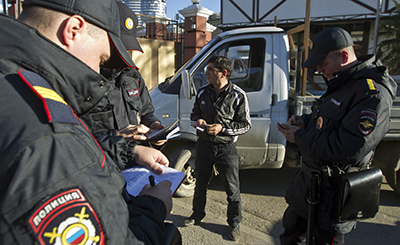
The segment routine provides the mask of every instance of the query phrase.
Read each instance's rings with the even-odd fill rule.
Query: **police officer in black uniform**
[[[346,172],[351,169],[366,167],[370,162],[373,151],[389,128],[389,114],[392,102],[395,97],[397,86],[394,80],[388,75],[388,71],[375,56],[371,56],[357,58],[353,46],[353,42],[349,33],[340,28],[331,28],[318,33],[313,40],[310,56],[303,66],[309,68],[316,67],[318,72],[322,74],[327,85],[327,92],[314,102],[311,114],[299,116],[292,116],[286,124],[276,125],[288,141],[296,144],[302,155],[302,168],[295,173],[286,192],[286,200],[289,205],[284,214],[283,221],[284,233],[280,236],[281,244],[299,244],[307,228],[308,206],[307,198],[310,191],[310,171],[320,171],[326,168],[330,170],[327,180],[321,181],[320,190],[320,200],[316,208],[315,231],[315,244],[344,244],[344,235],[355,228],[356,221],[339,223],[333,213],[334,199],[338,186],[339,172]]]
[[[90,127],[92,132],[102,147],[114,160],[121,169],[136,164],[135,159],[132,155],[132,149],[138,144],[147,139],[145,135],[151,129],[160,129],[164,128],[157,117],[154,116],[154,108],[148,90],[142,77],[137,67],[128,67],[116,56],[108,60],[101,69],[101,74],[108,78],[109,89],[104,95],[99,103],[85,114],[79,115]],[[121,1],[117,1],[117,5],[120,13],[120,22],[121,39],[127,51],[138,51],[143,52],[136,37],[136,29],[138,22],[136,15],[130,8]],[[163,170],[156,164],[147,166],[157,173]],[[164,140],[159,142],[152,142],[156,145],[160,145],[166,142]],[[124,136],[125,142],[118,139]]]
[[[86,126],[76,115],[85,113],[99,101],[107,89],[104,77],[99,74],[99,65],[111,56],[118,55],[126,65],[133,66],[119,38],[119,18],[115,0],[78,0],[74,1],[56,0],[24,0],[21,22],[5,15],[0,15],[0,80],[2,87],[0,91],[1,106],[0,136],[0,244],[84,244],[92,242],[99,244],[164,244],[168,235],[163,221],[172,208],[170,181],[161,182],[154,187],[146,186],[137,198],[124,194],[125,181],[115,164],[101,148],[88,131]]]

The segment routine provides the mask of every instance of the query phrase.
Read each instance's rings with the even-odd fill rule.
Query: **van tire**
[[[184,172],[186,176],[181,185],[175,193],[174,196],[179,197],[189,197],[194,195],[194,190],[196,181],[194,173],[194,168],[195,154],[196,156],[195,149],[195,143],[187,143],[189,144],[182,145],[176,148],[171,154],[169,158],[170,164],[169,166],[177,170]]]
[[[393,190],[400,194],[400,151],[398,150],[400,147],[400,141],[381,141],[377,147],[375,153],[374,158],[372,164],[373,165],[380,168],[385,176],[387,182]]]

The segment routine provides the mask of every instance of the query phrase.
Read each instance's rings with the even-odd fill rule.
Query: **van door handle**
[[[277,94],[273,94],[272,96],[272,100],[271,104],[273,104],[270,106],[276,106],[277,104],[278,98]]]

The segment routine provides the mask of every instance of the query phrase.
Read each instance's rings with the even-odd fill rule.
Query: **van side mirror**
[[[181,75],[182,81],[182,87],[183,93],[186,99],[190,100],[192,97],[196,95],[196,90],[193,82],[191,78],[188,70],[183,70]]]

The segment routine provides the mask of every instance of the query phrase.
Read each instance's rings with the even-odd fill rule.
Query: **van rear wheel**
[[[400,194],[400,151],[398,150],[400,147],[400,141],[381,141],[377,147],[375,153],[373,161],[373,165],[380,168],[385,176],[387,182],[394,190]]]
[[[174,196],[181,197],[188,197],[193,196],[196,181],[195,176],[194,162],[196,153],[195,152],[195,143],[190,143],[188,144],[182,145],[176,148],[171,154],[169,158],[170,163],[170,167],[183,172],[187,175],[186,176],[181,185],[176,192]]]

